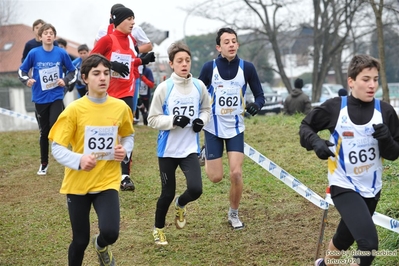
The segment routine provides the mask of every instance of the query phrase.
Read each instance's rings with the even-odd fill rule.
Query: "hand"
[[[204,125],[203,121],[201,119],[197,118],[192,122],[193,131],[197,133],[200,132]]]
[[[379,124],[374,124],[372,125],[375,131],[372,135],[375,139],[380,140],[390,139],[391,138],[391,134],[386,124],[381,123]]]
[[[58,79],[57,81],[57,85],[61,87],[65,87],[66,85],[63,79]]]
[[[321,139],[319,139],[313,143],[312,146],[316,154],[320,159],[325,160],[327,160],[331,155],[331,157],[335,157],[335,154],[331,151],[329,147],[334,146],[334,144],[327,140]]]
[[[112,61],[114,62],[111,62],[111,69],[115,71],[121,75],[122,77],[126,77],[130,72],[128,66],[127,66],[124,64],[116,61]]]
[[[26,85],[29,87],[32,87],[36,81],[35,79],[30,79],[28,80]]]
[[[82,156],[80,160],[80,166],[81,170],[88,171],[92,170],[96,165],[96,158],[95,156],[90,154],[91,155],[86,154]]]
[[[154,62],[155,61],[155,57],[154,52],[149,52],[151,53],[143,54],[144,55],[140,56],[141,61],[142,59],[142,65],[145,65],[151,62]]]
[[[246,107],[246,111],[253,116],[254,116],[258,113],[259,107],[256,103],[249,103]]]
[[[188,116],[180,115],[175,115],[173,121],[173,125],[180,126],[182,128],[183,128],[190,122],[190,118],[186,117]]]
[[[126,156],[126,151],[121,144],[119,144],[115,146],[114,151],[115,149],[114,154],[114,160],[120,162],[122,162]]]

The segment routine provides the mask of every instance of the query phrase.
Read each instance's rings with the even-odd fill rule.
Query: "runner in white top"
[[[174,71],[169,79],[161,83],[155,91],[148,117],[148,125],[159,130],[157,152],[161,179],[162,191],[157,203],[153,235],[155,243],[161,245],[168,244],[164,232],[166,215],[176,193],[176,168],[180,167],[186,178],[187,189],[175,201],[176,216],[175,221],[176,227],[180,229],[186,225],[186,205],[199,198],[202,193],[202,183],[201,170],[197,156],[200,150],[199,141],[199,133],[203,126],[210,120],[210,100],[205,85],[199,80],[193,78],[190,72],[191,66],[191,54],[189,49],[184,43],[175,43],[168,49],[170,65]]]
[[[348,86],[351,90],[351,95],[329,99],[319,106],[315,108],[302,120],[299,133],[301,145],[308,150],[313,150],[320,159],[328,161],[328,177],[330,188],[331,198],[341,217],[335,233],[328,246],[325,257],[317,259],[313,265],[317,266],[334,265],[334,259],[339,259],[352,245],[356,241],[358,250],[352,258],[355,263],[350,265],[371,265],[375,255],[374,251],[378,250],[378,235],[372,216],[376,209],[381,194],[382,159],[395,160],[399,157],[399,122],[397,114],[391,105],[374,98],[378,85],[380,64],[378,60],[368,55],[357,55],[352,58],[348,68]],[[322,139],[317,133],[327,129],[331,135],[329,140]]]

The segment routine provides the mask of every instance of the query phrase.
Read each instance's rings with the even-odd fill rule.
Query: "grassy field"
[[[213,185],[203,172],[204,192],[200,199],[187,206],[187,227],[181,230],[175,229],[172,207],[167,216],[166,232],[169,245],[164,247],[155,246],[151,234],[154,221],[155,204],[160,192],[160,184],[156,154],[157,131],[144,126],[136,126],[136,132],[132,171],[132,176],[136,186],[136,192],[120,192],[121,218],[121,228],[119,240],[111,247],[118,265],[258,265],[313,265],[323,211],[300,196],[247,157],[244,163],[244,190],[240,211],[241,218],[246,225],[245,230],[233,231],[227,222],[229,180],[226,175],[222,182]],[[0,200],[0,266],[67,265],[67,251],[71,238],[71,232],[64,195],[58,194],[63,176],[63,168],[51,157],[48,175],[43,177],[36,175],[39,163],[38,131],[0,133]],[[298,129],[302,116],[287,117],[280,115],[259,116],[246,120],[245,141],[317,193],[323,196],[327,184],[326,171],[326,161],[319,160],[313,152],[308,152],[299,145]],[[378,211],[399,219],[399,162],[385,161],[384,186]],[[379,227],[380,249],[394,250],[399,248],[399,235]],[[328,221],[325,231],[323,253],[326,244],[333,234],[339,218],[333,206],[328,213]],[[399,257],[378,257],[373,265],[399,265]],[[97,258],[90,245],[85,252],[84,265],[98,265]],[[184,177],[179,169],[177,193],[181,193],[185,186]],[[97,234],[97,218],[92,209],[91,235]]]

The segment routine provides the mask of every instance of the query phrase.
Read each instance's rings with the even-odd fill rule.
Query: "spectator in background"
[[[338,95],[341,96],[347,96],[348,94],[347,90],[344,88],[342,88],[338,91]]]
[[[305,94],[302,90],[303,84],[303,80],[299,78],[297,78],[294,83],[294,88],[290,95],[285,99],[283,112],[287,115],[293,115],[297,113],[308,114],[311,110],[311,102],[308,95]]]
[[[39,29],[46,23],[41,19],[37,19],[37,20],[33,22],[32,29],[35,35],[35,38],[32,39],[27,42],[26,43],[23,52],[21,61],[22,63],[28,54],[31,49],[42,46],[42,42],[38,33]],[[57,41],[54,41],[54,45],[57,46],[59,46],[58,45]]]

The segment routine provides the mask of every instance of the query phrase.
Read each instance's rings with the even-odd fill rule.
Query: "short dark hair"
[[[67,41],[64,39],[60,38],[56,40],[58,41],[57,42],[65,47],[67,47]]]
[[[34,21],[32,25],[32,30],[34,30],[35,26],[36,26],[40,24],[45,24],[45,21],[41,19],[38,19]]]
[[[111,64],[109,60],[105,57],[103,55],[99,54],[95,53],[97,54],[92,54],[87,57],[87,58],[83,60],[80,71],[82,78],[87,78],[90,71],[93,67],[97,67],[100,64],[102,64],[107,68],[111,69]]]
[[[81,44],[83,45],[79,45],[77,50],[79,51],[77,52],[83,51],[87,51],[88,52],[89,51],[89,47],[85,44]]]
[[[173,62],[175,55],[179,52],[187,52],[191,58],[191,53],[189,48],[185,43],[181,42],[175,42],[177,43],[172,43],[169,47],[167,52],[168,52],[169,59],[172,63]]]
[[[348,77],[352,78],[352,80],[356,80],[357,75],[366,68],[377,68],[378,71],[380,71],[380,61],[377,59],[369,55],[363,54],[359,54],[361,55],[355,55],[351,60],[348,69]]]
[[[231,28],[225,27],[227,28],[220,28],[217,33],[216,42],[216,44],[220,46],[220,39],[222,34],[225,33],[230,33],[235,35],[238,40],[237,33]]]
[[[41,36],[45,30],[52,29],[54,33],[54,35],[55,37],[57,33],[55,28],[52,24],[46,23],[45,24],[44,23],[40,29],[39,28],[38,35]]]

